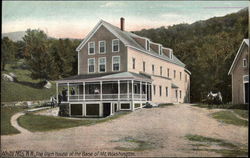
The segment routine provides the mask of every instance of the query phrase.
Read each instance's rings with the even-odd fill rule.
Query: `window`
[[[182,72],[180,72],[180,81],[182,78]]]
[[[182,91],[180,89],[179,94],[180,92],[180,98],[182,98]]]
[[[170,75],[170,69],[168,67],[167,72],[167,77],[171,76]]]
[[[149,40],[146,40],[146,50],[148,50],[149,52],[150,48],[150,44]]]
[[[112,59],[112,66],[113,64],[112,70],[115,71],[120,71],[120,56],[113,56]]]
[[[144,60],[143,62],[143,72],[145,72],[145,64],[146,64]]]
[[[106,57],[102,57],[100,58],[99,59],[99,72],[106,72]]]
[[[155,68],[153,64],[152,66],[152,74],[154,74],[154,73]]]
[[[159,94],[161,97],[162,93],[162,86],[159,86]]]
[[[119,39],[115,39],[113,40],[112,41],[112,52],[119,52]]]
[[[187,82],[187,74],[185,74],[185,82]]]
[[[170,59],[173,59],[173,51],[171,49],[169,55]]]
[[[178,97],[178,90],[175,90],[175,93],[177,99]]]
[[[243,60],[243,67],[247,67],[247,59],[245,57]]]
[[[162,76],[162,66],[160,66],[160,76]]]
[[[90,55],[95,54],[95,42],[89,42],[88,45],[88,54]]]
[[[88,72],[90,73],[95,72],[95,59],[93,58],[89,58],[88,61]]]
[[[134,70],[135,68],[135,58],[132,58],[132,63],[133,65],[132,66]]]
[[[156,95],[156,86],[154,84],[153,87],[154,95]]]
[[[168,98],[168,87],[166,87],[166,95]]]
[[[174,78],[176,78],[176,70],[174,70]]]
[[[158,52],[159,50],[159,55],[162,55],[162,46],[160,44],[159,48]]]
[[[106,53],[106,42],[104,41],[99,41],[99,53],[101,54]]]

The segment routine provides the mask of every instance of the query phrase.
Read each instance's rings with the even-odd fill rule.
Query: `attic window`
[[[173,59],[173,51],[171,50],[169,54],[169,58],[172,59]]]
[[[247,67],[247,59],[245,57],[243,60],[243,67]]]
[[[162,55],[162,46],[160,44],[159,49],[159,55]]]
[[[149,40],[146,39],[146,50],[148,50],[149,52],[150,48],[150,44]]]

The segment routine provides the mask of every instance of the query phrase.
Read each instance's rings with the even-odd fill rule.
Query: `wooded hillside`
[[[154,29],[144,29],[133,33],[149,38],[153,41],[161,44],[166,47],[172,48],[177,57],[186,64],[188,70],[192,72],[191,79],[191,102],[200,102],[209,91],[221,91],[225,103],[231,101],[231,77],[227,74],[239,47],[243,39],[248,37],[248,9],[246,8],[236,13],[230,14],[223,17],[216,17],[206,20],[196,22],[192,24],[180,24],[167,27],[162,27]]]

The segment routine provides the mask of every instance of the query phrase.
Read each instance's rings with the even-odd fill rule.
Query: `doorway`
[[[110,115],[110,114],[111,106],[110,108],[111,104],[112,103],[103,103],[103,116],[105,117]]]

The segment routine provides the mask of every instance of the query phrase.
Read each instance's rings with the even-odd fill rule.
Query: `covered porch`
[[[151,101],[152,96],[151,93],[151,79],[145,76],[129,72],[123,72],[121,73],[112,74],[108,75],[104,75],[100,77],[86,78],[86,74],[85,76],[78,76],[78,78],[72,77],[57,81],[56,86],[57,102],[65,103],[72,102],[82,102],[105,101]],[[62,96],[60,101],[59,99],[60,96]]]

